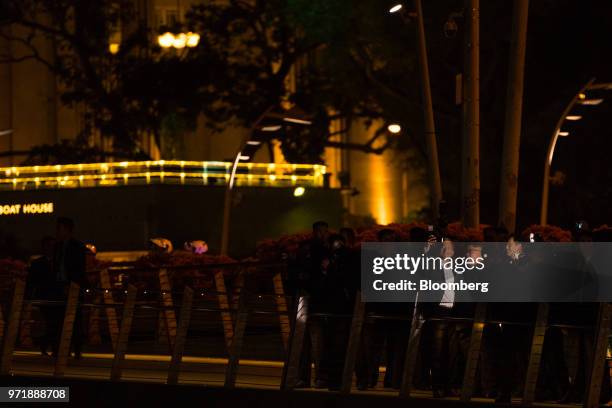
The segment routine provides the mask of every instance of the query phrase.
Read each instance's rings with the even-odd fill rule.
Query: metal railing
[[[225,388],[254,385],[290,390],[298,387],[300,363],[310,320],[323,317],[351,321],[342,370],[340,393],[350,393],[354,383],[354,374],[364,327],[368,320],[394,319],[411,325],[398,396],[404,398],[415,396],[414,378],[425,320],[418,305],[411,316],[387,316],[367,312],[358,292],[351,314],[309,313],[309,297],[300,295],[293,299],[284,292],[285,267],[281,264],[244,263],[140,269],[140,272],[153,273],[159,283],[157,287],[137,288],[137,282],[123,282],[121,287],[111,285],[110,275],[133,272],[137,269],[133,264],[122,263],[98,271],[100,283],[94,288],[83,289],[71,282],[65,301],[26,299],[26,281],[17,278],[11,290],[11,303],[4,306],[6,321],[2,339],[2,353],[0,357],[0,376],[14,371],[20,351],[26,345],[34,307],[42,308],[61,307],[63,312],[61,333],[52,369],[48,374],[58,377],[67,376],[71,346],[75,337],[75,321],[86,317],[88,321],[88,346],[101,345],[103,336],[109,340],[111,364],[103,367],[106,378],[115,381],[125,379],[125,370],[142,372],[129,378],[136,379],[155,379],[170,384],[186,382],[223,384]],[[461,401],[470,402],[476,387],[477,369],[485,325],[517,325],[532,329],[529,356],[521,402],[524,407],[534,403],[547,329],[557,327],[594,331],[594,344],[584,406],[590,407],[599,406],[610,328],[611,307],[607,304],[599,304],[595,325],[568,325],[550,321],[550,304],[538,304],[535,321],[507,321],[487,319],[487,303],[478,303],[471,317],[432,317],[428,319],[463,323],[471,327],[460,396]],[[216,357],[199,357],[186,352],[189,342],[201,343],[203,338],[196,333],[206,333],[205,325],[214,321],[222,326],[222,352]],[[270,361],[254,362],[245,358],[245,346],[254,337],[257,348],[268,345],[252,334],[262,327],[272,328],[278,341],[275,358]],[[171,287],[172,274],[185,269],[196,269],[210,278],[215,287],[203,289],[197,285],[185,285],[180,292]],[[140,348],[139,338],[145,336],[146,327],[155,331],[154,337],[166,350],[147,357],[149,366],[137,360],[142,354],[128,354],[129,348]],[[264,373],[252,370],[246,374],[247,380],[239,381],[241,369],[247,371],[251,365],[258,365]],[[92,367],[80,362],[81,372],[72,372],[71,376],[86,376]],[[256,382],[262,376],[275,377],[262,382]],[[232,283],[230,290],[226,284],[230,279]],[[141,364],[135,368],[127,365],[132,364]],[[197,376],[207,374],[205,380]]]

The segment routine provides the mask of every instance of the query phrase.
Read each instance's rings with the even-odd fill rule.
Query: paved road
[[[179,384],[190,385],[223,386],[227,358],[184,356],[179,379]],[[240,361],[236,387],[241,388],[279,390],[283,362],[278,361],[245,359]],[[170,356],[166,355],[140,354],[127,354],[122,375],[122,380],[132,382],[165,384]],[[69,359],[65,377],[95,380],[109,380],[113,355],[109,353],[84,353],[81,360]],[[12,371],[15,376],[34,377],[52,377],[54,360],[31,351],[15,351]],[[397,396],[397,390],[385,389],[380,382],[375,390],[357,391],[354,387],[352,393],[356,395],[373,395],[393,397]],[[431,393],[426,391],[416,391],[413,396],[427,399],[431,398]],[[474,398],[473,402],[485,405],[493,401],[488,399]],[[535,405],[560,407],[563,405],[548,403],[539,403]],[[326,390],[319,390],[314,388],[301,391],[322,392],[329,392]],[[457,400],[457,398],[449,398],[446,400]],[[519,399],[514,402],[519,404]],[[384,366],[380,370],[384,372]]]

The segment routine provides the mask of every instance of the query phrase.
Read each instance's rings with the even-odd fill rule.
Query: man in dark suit
[[[28,278],[28,298],[33,300],[44,301],[51,301],[56,300],[55,283],[53,272],[53,258],[55,242],[54,238],[47,236],[42,239],[41,243],[42,255],[31,262]],[[42,355],[47,355],[47,350],[50,345],[53,351],[57,349],[58,326],[58,314],[57,307],[47,304],[42,304],[39,308],[45,324],[45,331],[40,340],[40,347]],[[59,317],[61,323],[61,311]]]
[[[74,238],[74,221],[69,218],[61,217],[57,219],[56,230],[56,242],[54,251],[53,268],[57,287],[62,289],[63,293],[63,300],[66,300],[69,287],[71,282],[78,284],[82,289],[87,286],[86,269],[86,249],[83,243]],[[82,341],[82,318],[80,306],[78,307],[76,314],[72,340],[72,346],[75,354],[75,358],[80,358]]]

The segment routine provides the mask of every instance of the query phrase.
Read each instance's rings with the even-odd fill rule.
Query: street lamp
[[[387,128],[388,131],[393,134],[397,134],[401,132],[401,125],[397,124],[398,123],[395,123],[388,125]]]
[[[576,104],[586,100],[586,96],[585,91],[590,88],[596,78],[593,78],[583,86],[574,96],[566,107],[556,125],[551,137],[548,147],[544,163],[544,169],[540,216],[540,225],[547,225],[548,205],[550,181],[550,174],[551,166],[557,141],[559,136],[566,136],[570,133],[561,131],[561,127],[568,116],[569,113]],[[563,135],[560,133],[566,133]]]
[[[199,44],[200,36],[198,33],[191,32],[174,34],[168,31],[163,33],[158,36],[158,43],[162,48],[167,49],[172,47],[178,49],[182,49],[186,47],[190,48],[194,48]]]
[[[299,186],[295,188],[293,194],[295,197],[299,197],[303,196],[305,192],[305,188],[301,186]]]
[[[389,9],[389,13],[393,13],[397,12],[402,9],[403,5],[400,3],[397,4],[393,6]]]
[[[163,48],[167,48],[172,47],[174,40],[174,36],[171,32],[166,32],[158,36],[158,41],[159,45]]]
[[[404,10],[399,14],[406,23],[411,16],[416,17],[416,26],[418,57],[420,78],[422,106],[423,106],[424,130],[426,145],[426,152],[428,167],[428,177],[429,181],[431,206],[433,218],[439,218],[439,206],[442,199],[442,190],[441,186],[437,143],[430,80],[426,41],[424,23],[423,12],[421,0],[414,0],[415,13],[408,13]],[[403,5],[399,2],[389,9],[389,13],[396,13],[402,10]],[[401,131],[401,126],[393,124],[387,128],[392,133],[397,133]]]
[[[280,130],[283,126],[277,125],[264,126],[260,128],[260,123],[266,119],[277,119],[289,123],[304,125],[308,126],[312,124],[312,120],[295,108],[281,113],[273,112],[274,106],[270,106],[261,114],[253,124],[241,143],[233,163],[229,179],[225,191],[221,238],[221,255],[227,255],[229,243],[229,231],[231,211],[232,190],[234,186],[236,173],[239,162],[250,160],[251,156],[243,154],[245,150],[249,146],[259,146],[262,142],[252,138],[254,131],[259,130],[269,132]],[[299,195],[303,195],[304,191]]]
[[[110,43],[109,46],[109,52],[114,55],[115,54],[116,54],[119,52],[120,44],[118,43]]]

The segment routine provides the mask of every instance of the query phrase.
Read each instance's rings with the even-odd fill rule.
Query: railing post
[[[0,305],[0,345],[1,345],[3,340],[4,334],[5,323],[1,304]],[[0,361],[1,359],[1,354],[0,356]]]
[[[472,330],[470,340],[465,369],[463,382],[460,399],[463,402],[469,402],[473,394],[477,367],[481,346],[483,332],[485,324],[487,305],[486,303],[478,303],[476,307]]]
[[[230,347],[232,339],[234,335],[233,330],[233,326],[231,314],[229,306],[228,297],[225,282],[224,275],[222,270],[218,270],[214,272],[215,289],[217,293],[218,303],[221,310],[221,317],[224,330],[224,334],[226,346]]]
[[[119,331],[118,327],[116,311],[114,307],[114,302],[112,292],[110,291],[111,287],[109,274],[107,269],[105,268],[100,270],[100,284],[103,291],[103,298],[105,306],[105,311],[108,323],[108,328],[112,346],[114,347],[116,343]]]
[[[54,377],[62,377],[64,376],[68,358],[70,351],[77,310],[78,305],[80,288],[78,284],[71,282],[68,291],[68,295],[61,333],[55,365],[54,372]]]
[[[412,388],[414,375],[416,367],[416,362],[419,350],[424,320],[421,312],[421,308],[419,304],[415,302],[412,319],[409,338],[405,358],[402,376],[402,381],[400,387],[399,396],[403,398],[410,397],[410,393]]]
[[[365,304],[361,299],[361,292],[357,290],[355,301],[349,339],[343,371],[341,389],[341,393],[350,393],[352,385],[353,373],[357,357],[357,353],[359,348],[365,314]]]
[[[288,313],[287,300],[285,294],[281,271],[273,275],[273,282],[276,305],[277,311],[279,315],[279,320],[282,339],[285,350],[287,350],[289,345],[289,339],[291,330]]]
[[[193,289],[189,287],[185,287],[184,289],[178,327],[167,379],[167,384],[177,384],[184,350],[185,341],[190,323],[193,299]]]
[[[302,351],[308,317],[308,298],[300,294],[297,299],[295,321],[293,327],[292,337],[288,354],[283,371],[283,377],[281,380],[281,389],[290,390],[294,388],[298,380],[299,365]]]
[[[238,366],[244,340],[244,334],[248,317],[248,308],[246,304],[247,300],[247,293],[243,290],[240,296],[235,324],[234,334],[229,349],[229,357],[225,375],[225,382],[224,387],[230,389],[235,387]]]
[[[89,317],[88,340],[90,345],[97,345],[101,344],[100,327],[100,309],[97,305],[101,303],[102,297],[98,294],[93,294],[93,306],[91,309]]]
[[[530,406],[534,403],[536,387],[539,373],[547,325],[549,312],[549,303],[540,303],[538,307],[535,325],[533,334],[531,347],[525,382],[522,403],[523,406]]]
[[[0,375],[4,375],[8,374],[11,368],[13,353],[20,323],[20,318],[23,305],[23,300],[25,292],[25,280],[21,279],[17,279],[14,286],[13,296],[8,318],[8,326],[3,337],[2,355],[0,357]]]
[[[599,307],[598,320],[595,333],[595,340],[592,366],[584,406],[588,408],[596,407],[600,406],[600,400],[603,374],[606,361],[606,353],[608,345],[608,338],[610,334],[610,328],[611,308],[608,303],[601,303]]]
[[[133,318],[137,291],[136,287],[132,285],[128,285],[126,299],[124,304],[120,330],[118,336],[117,343],[114,348],[115,352],[114,358],[112,364],[110,379],[112,381],[117,381],[121,379],[122,365],[125,358],[125,355]]]
[[[31,303],[26,303],[23,305],[23,309],[21,321],[21,326],[19,332],[19,344],[23,346],[32,346],[33,343],[31,335],[31,327],[32,307]]]
[[[176,315],[173,307],[172,290],[166,268],[159,268],[159,279],[162,299],[164,310],[163,316],[164,315],[168,338],[168,342],[171,349],[173,347],[176,335]]]

